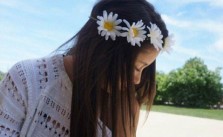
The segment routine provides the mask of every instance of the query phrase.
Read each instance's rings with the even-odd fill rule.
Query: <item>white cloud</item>
[[[201,3],[207,3],[211,6],[218,7],[223,7],[223,0],[167,0],[165,1],[171,4],[171,5],[175,5],[179,7],[179,6],[188,5],[186,4]]]
[[[0,3],[0,5],[4,5],[3,6],[12,8],[20,11],[24,11],[24,12],[33,14],[38,15],[44,15],[44,12],[36,5],[32,3],[33,4],[29,4],[28,1],[24,1],[8,0],[1,0]]]
[[[0,0],[0,5],[1,5],[9,7],[15,7],[17,4],[18,3],[14,0]]]
[[[176,54],[183,55],[184,55],[192,57],[196,56],[200,56],[200,55],[199,51],[192,49],[191,49],[187,47],[187,48],[180,46],[175,46],[174,50],[176,50],[174,51],[178,53]]]
[[[176,47],[174,47],[176,51],[189,56],[199,56],[203,58],[214,60],[218,62],[220,62],[221,61],[217,58],[215,56],[214,58],[212,53],[217,52],[222,53],[223,51],[223,24],[220,22],[215,21],[211,20],[192,20],[194,21],[176,19],[166,15],[162,15],[163,18],[166,22],[168,24],[178,28],[175,36],[177,36],[176,42],[178,42]],[[206,35],[205,33],[203,34],[211,38],[209,39],[215,39],[215,42],[210,45],[204,45],[202,50],[197,51],[196,52],[194,48],[188,49],[190,47],[185,48],[183,46],[185,46],[186,41],[186,37],[191,37],[192,34],[193,36],[193,33],[189,34],[189,36],[185,36],[185,35],[181,33],[177,33],[180,30],[195,30],[198,32],[203,32],[207,31]],[[207,51],[207,52],[210,51],[211,53],[209,58],[209,55],[201,54]],[[199,39],[199,36],[197,36],[197,39]],[[194,43],[192,42],[191,42],[189,43]],[[182,45],[182,46],[178,46],[180,45]]]
[[[163,14],[161,15],[164,21],[168,24],[178,27],[183,28],[187,27],[187,28],[192,26],[192,22],[183,20],[178,20],[167,15]]]
[[[199,20],[185,20],[174,18],[164,14],[162,14],[162,17],[167,24],[177,27],[182,28],[194,30],[200,30],[204,31],[204,30],[215,33],[223,33],[223,25],[221,21],[214,21],[210,19],[202,20],[203,19]]]
[[[214,47],[216,51],[220,51],[223,52],[223,38],[222,40],[223,36],[221,39],[217,39],[219,40],[215,42],[213,47]]]
[[[173,54],[170,55],[176,56],[174,58],[175,62],[176,61],[184,60],[188,58],[189,57],[199,57],[205,60],[207,60],[215,62],[221,65],[222,67],[222,59],[223,44],[222,46],[223,40],[220,40],[216,42],[216,44],[209,46],[203,46],[202,49],[194,49],[193,47],[185,46],[186,45],[182,43],[186,42],[178,36],[177,42],[176,44],[173,48]],[[222,51],[218,51],[221,50],[222,50]],[[167,58],[169,57],[164,57]],[[180,46],[181,45],[183,46]]]
[[[212,6],[219,7],[223,7],[223,0],[207,0],[210,5]]]
[[[174,49],[173,53],[169,56],[172,56],[168,58],[166,56],[162,56],[161,60],[158,64],[160,69],[166,72],[166,69],[170,70],[177,68],[177,66],[181,67],[188,59],[195,56],[200,58],[204,61],[207,66],[213,70],[217,67],[223,67],[223,60],[222,62],[223,54],[223,14],[221,14],[223,5],[223,0],[180,0],[182,1],[176,0],[162,0],[163,5],[158,1],[153,2],[161,6],[166,14],[163,14],[162,17],[167,24],[168,28],[169,28],[170,32],[174,32],[176,39],[176,46],[172,48]],[[165,9],[166,4],[170,4],[170,10]],[[221,71],[221,75],[223,79],[223,71]]]

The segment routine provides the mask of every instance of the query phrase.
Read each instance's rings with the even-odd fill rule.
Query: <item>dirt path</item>
[[[177,115],[164,113],[154,112],[150,112],[149,118],[147,120],[145,124],[146,125],[142,125],[145,117],[145,111],[141,111],[138,128],[137,135],[137,137],[223,137],[223,121],[203,118],[201,118],[186,116]]]

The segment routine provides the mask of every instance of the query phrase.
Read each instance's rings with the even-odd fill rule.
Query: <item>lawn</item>
[[[159,112],[169,113],[181,115],[193,116],[196,117],[207,118],[219,120],[223,120],[223,110],[212,109],[208,109],[192,108],[177,107],[173,106],[159,105],[153,105],[152,110],[152,111]],[[145,109],[145,107],[142,107],[142,109]]]

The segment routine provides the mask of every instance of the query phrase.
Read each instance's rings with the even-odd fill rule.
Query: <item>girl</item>
[[[171,43],[165,24],[152,5],[145,0],[100,0],[93,8],[88,21],[74,37],[67,42],[73,41],[74,45],[62,55],[59,54],[34,60],[28,60],[19,62],[11,68],[0,85],[0,136],[14,136],[29,137],[50,136],[93,137],[135,137],[136,133],[140,109],[141,104],[146,105],[149,112],[155,95],[155,60],[161,50],[167,49]]]

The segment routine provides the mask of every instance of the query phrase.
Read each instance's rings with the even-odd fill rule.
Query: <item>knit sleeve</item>
[[[5,76],[4,78],[0,83],[0,137],[16,137],[20,135],[20,132],[26,115],[27,101],[27,84],[25,74],[25,72],[22,67],[21,62],[14,65]]]

